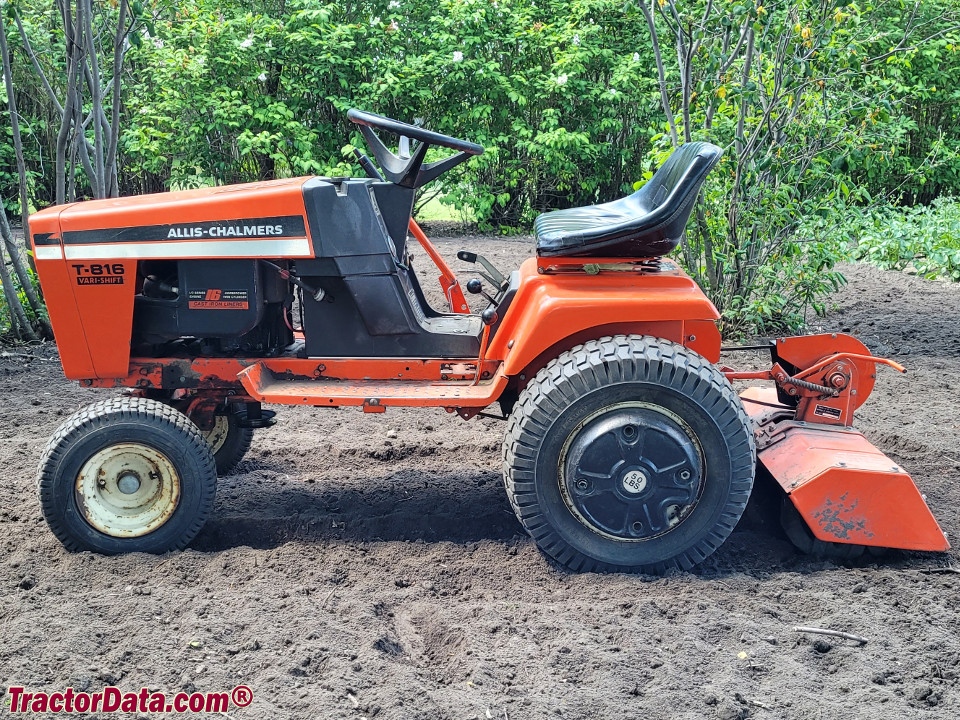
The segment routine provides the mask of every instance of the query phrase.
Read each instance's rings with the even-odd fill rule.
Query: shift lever
[[[496,301],[488,294],[483,290],[482,281],[478,278],[472,278],[467,282],[466,287],[467,291],[472,294],[480,294],[490,302],[491,304],[496,305]]]

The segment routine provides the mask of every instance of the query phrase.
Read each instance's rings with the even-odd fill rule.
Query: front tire
[[[733,530],[744,510],[753,485],[755,456],[752,426],[728,380],[710,363],[694,352],[663,339],[635,335],[604,338],[571,349],[544,367],[522,393],[510,417],[503,446],[504,482],[517,518],[546,554],[573,571],[618,571],[660,573],[673,569],[689,569],[713,553]]]
[[[214,455],[217,471],[220,476],[225,476],[232,473],[250,448],[253,436],[253,429],[240,426],[238,416],[226,409],[215,415],[214,422],[211,428],[201,433],[209,444]]]
[[[105,554],[132,552],[160,553],[185,547],[199,532],[213,506],[217,477],[213,454],[197,427],[182,413],[158,401],[141,398],[123,397],[102,401],[80,410],[65,421],[48,443],[39,467],[38,490],[43,515],[54,534],[68,550],[88,550]]]

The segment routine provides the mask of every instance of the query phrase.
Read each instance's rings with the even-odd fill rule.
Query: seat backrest
[[[540,216],[536,222],[538,254],[544,256],[579,256],[649,258],[662,256],[672,251],[680,241],[702,185],[712,167],[718,162],[722,154],[721,148],[706,142],[690,142],[675,150],[646,184],[629,196],[596,206],[558,210]]]
[[[666,203],[682,205],[689,196],[697,193],[710,170],[719,160],[723,151],[715,145],[705,142],[691,142],[683,145],[675,150],[653,176],[637,193],[646,202],[642,203],[651,210],[658,208]]]

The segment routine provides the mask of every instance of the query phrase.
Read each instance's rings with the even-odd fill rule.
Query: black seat
[[[721,157],[722,149],[707,142],[690,142],[675,150],[649,181],[632,195],[611,202],[590,206],[553,211],[540,215],[535,222],[538,256],[573,256],[635,258],[657,257],[672,251],[678,244],[696,200],[700,188],[708,173]]]

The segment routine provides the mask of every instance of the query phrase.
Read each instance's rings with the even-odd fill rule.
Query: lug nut
[[[586,479],[581,479],[576,482],[576,486],[578,490],[585,491],[590,487]]]
[[[690,471],[688,470],[681,470],[679,474],[680,479],[686,481],[690,479],[691,475]]]

